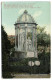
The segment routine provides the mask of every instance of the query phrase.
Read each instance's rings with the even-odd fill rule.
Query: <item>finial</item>
[[[26,9],[25,11],[23,12],[27,14],[28,13]]]

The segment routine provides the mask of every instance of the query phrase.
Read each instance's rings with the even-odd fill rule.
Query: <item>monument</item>
[[[38,57],[37,52],[37,24],[34,20],[32,16],[29,14],[27,14],[29,13],[25,10],[23,14],[18,18],[14,25],[15,25],[15,56],[19,58],[24,58],[33,57],[37,58]]]

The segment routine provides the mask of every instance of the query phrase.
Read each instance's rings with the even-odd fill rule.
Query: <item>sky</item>
[[[49,33],[50,33],[51,29],[50,25],[51,27],[51,5],[49,4],[52,4],[48,1],[44,1],[40,2],[42,1],[37,2],[33,1],[29,2],[28,1],[22,2],[17,1],[19,2],[2,2],[2,25],[3,25],[5,30],[8,35],[15,35],[15,26],[14,25],[18,18],[24,11],[25,10],[29,11],[28,12],[34,19],[37,24],[42,27],[46,26],[45,29],[46,32]]]

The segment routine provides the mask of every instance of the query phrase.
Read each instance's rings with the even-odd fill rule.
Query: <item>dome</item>
[[[23,14],[17,19],[17,23],[34,23],[35,22],[33,18],[30,14],[27,14],[29,13],[25,10]]]

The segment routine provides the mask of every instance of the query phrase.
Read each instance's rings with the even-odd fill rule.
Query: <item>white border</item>
[[[51,15],[52,13],[52,0],[0,0],[0,14],[1,12],[1,2],[2,2],[6,1],[4,2],[8,1],[6,2],[11,1],[50,1],[51,3]],[[36,79],[38,80],[42,79],[40,80],[44,79],[48,80],[46,79],[51,80],[52,80],[52,75],[51,78],[28,78],[26,79],[26,78],[22,78],[25,79],[28,80],[27,79],[32,79],[30,80],[34,79],[32,80]],[[1,76],[2,72],[1,74],[1,44],[0,47],[0,80],[2,79]],[[52,42],[52,27],[51,28],[51,40]],[[0,36],[1,34],[1,21],[0,23]],[[51,62],[52,60],[52,49],[51,51]],[[0,37],[0,45],[1,43],[1,35]],[[0,22],[1,20],[1,13],[0,15]],[[10,79],[10,78],[9,77],[8,79],[12,80],[11,79],[15,79],[13,78]],[[52,20],[52,14],[51,16],[51,22]],[[52,74],[52,68],[51,70],[51,76]],[[51,47],[52,47],[52,43],[51,42]],[[15,80],[17,79],[23,79],[17,78]],[[52,26],[52,22],[51,25]],[[52,67],[52,64],[51,65]]]
[[[0,0],[0,2],[3,1],[1,2],[6,1],[4,2],[8,1],[6,2],[11,1],[50,1],[51,3],[51,0]]]

